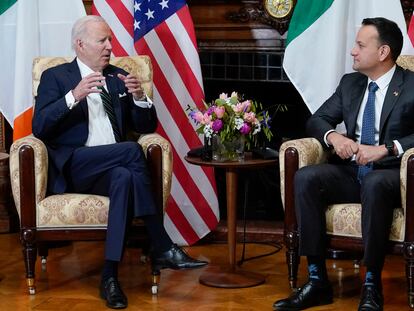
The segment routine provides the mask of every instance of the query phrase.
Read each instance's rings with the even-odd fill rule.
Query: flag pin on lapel
[[[398,96],[400,94],[396,91],[394,91],[393,94],[394,96]]]

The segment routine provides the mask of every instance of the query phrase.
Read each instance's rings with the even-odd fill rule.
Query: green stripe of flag
[[[2,14],[8,9],[16,2],[18,1],[16,0],[1,0],[0,3],[0,15]]]
[[[334,0],[298,0],[297,4],[294,11],[289,27],[288,32],[287,44],[288,44],[299,35],[304,31],[320,17],[332,4]]]

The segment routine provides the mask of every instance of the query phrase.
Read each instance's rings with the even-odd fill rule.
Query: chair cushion
[[[351,203],[347,204],[337,204],[329,206],[326,211],[326,225],[328,234],[339,236],[356,237],[361,237],[361,204]],[[390,240],[395,241],[404,241],[404,212],[402,208],[395,208],[394,211],[392,226],[390,236]]]
[[[106,228],[108,215],[109,203],[109,198],[104,196],[85,194],[64,193],[66,194],[54,195],[49,196],[37,203],[37,222],[38,228],[54,228],[58,227],[73,228]]]

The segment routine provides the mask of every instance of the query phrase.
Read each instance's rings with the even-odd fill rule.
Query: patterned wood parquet
[[[243,265],[243,269],[263,273],[266,277],[266,283],[256,287],[240,289],[223,289],[207,287],[198,283],[198,277],[204,270],[180,271],[162,270],[161,283],[158,296],[153,297],[150,291],[150,266],[139,262],[140,249],[128,247],[120,268],[120,281],[129,299],[129,310],[196,311],[225,311],[271,310],[274,300],[286,297],[289,293],[284,249],[274,255],[247,262]],[[108,310],[98,295],[97,286],[99,282],[102,262],[103,242],[79,242],[50,250],[46,271],[41,271],[40,260],[37,261],[37,293],[33,297],[27,294],[24,276],[24,268],[18,234],[1,234],[0,239],[0,311],[21,311],[25,310],[48,311],[65,311]],[[322,307],[315,308],[311,310],[356,310],[357,306],[360,286],[360,272],[354,269],[351,260],[329,260],[329,275],[334,285],[335,297],[334,304]],[[385,310],[407,310],[405,287],[404,267],[402,257],[393,256],[388,258],[384,274]],[[186,249],[192,256],[207,259],[213,264],[227,264],[227,247],[223,244],[205,244]],[[273,247],[257,244],[247,244],[247,257],[271,251]],[[300,284],[306,275],[305,264],[300,267]],[[239,254],[241,249],[239,244]]]

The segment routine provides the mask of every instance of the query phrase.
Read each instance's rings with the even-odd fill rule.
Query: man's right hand
[[[358,152],[359,146],[355,141],[336,132],[332,132],[327,135],[326,139],[330,145],[332,145],[337,155],[342,159],[347,159],[351,157]]]
[[[99,72],[95,72],[93,73],[88,75],[82,79],[72,92],[76,102],[82,100],[91,93],[99,93],[102,91],[96,87],[105,85],[104,80],[105,82],[105,77]]]

